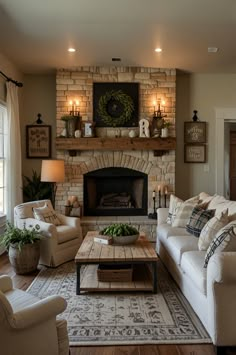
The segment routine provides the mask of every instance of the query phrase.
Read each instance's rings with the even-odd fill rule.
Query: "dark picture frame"
[[[139,119],[139,83],[93,83],[93,119],[95,123],[96,127],[138,127]]]
[[[206,161],[206,145],[202,144],[185,144],[184,149],[184,162],[187,163],[205,163]]]
[[[51,157],[51,126],[49,125],[27,125],[26,128],[26,154],[27,158],[32,159],[52,158]]]
[[[206,122],[184,122],[184,142],[187,143],[206,143]]]

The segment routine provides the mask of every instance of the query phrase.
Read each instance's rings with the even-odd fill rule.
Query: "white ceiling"
[[[40,73],[52,71],[58,68],[69,68],[85,65],[120,65],[176,68],[191,72],[218,72],[236,73],[236,0],[66,0],[0,0],[0,52],[6,56],[12,61],[25,73]],[[218,53],[214,54],[207,51],[208,47],[219,47]],[[111,57],[121,57],[122,61],[118,63],[112,63]],[[67,48],[72,46],[77,49],[76,53],[68,53]],[[159,54],[153,51],[157,47],[161,47],[164,51]]]

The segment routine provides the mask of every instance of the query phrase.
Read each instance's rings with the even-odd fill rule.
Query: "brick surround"
[[[140,86],[140,118],[148,118],[151,123],[153,112],[153,100],[159,98],[166,101],[165,110],[168,120],[172,122],[171,132],[171,136],[175,136],[175,95],[176,74],[175,69],[146,68],[138,67],[79,67],[72,70],[61,69],[57,73],[56,86],[57,124],[57,136],[59,136],[64,126],[61,116],[67,114],[69,110],[69,101],[75,99],[80,100],[80,111],[83,121],[92,120],[92,104],[93,82],[139,82]],[[57,209],[63,212],[65,203],[69,196],[73,195],[77,196],[81,205],[83,205],[83,174],[87,172],[105,167],[125,167],[137,170],[148,174],[148,206],[149,212],[153,211],[152,191],[160,184],[166,185],[169,192],[174,191],[175,185],[175,151],[170,151],[159,157],[155,157],[153,151],[116,151],[112,152],[108,151],[102,152],[91,150],[78,153],[75,157],[70,157],[67,151],[57,151],[57,159],[65,159],[66,169],[66,181],[62,184],[58,185],[56,205]],[[117,133],[117,129],[111,128],[101,128],[96,130],[97,136],[105,136],[114,137]],[[120,128],[119,132],[121,136],[128,136],[129,130],[134,128]]]

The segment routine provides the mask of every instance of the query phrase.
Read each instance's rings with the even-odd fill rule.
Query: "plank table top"
[[[99,235],[99,231],[89,231],[85,237],[75,257],[75,263],[89,263],[116,262],[137,262],[141,261],[148,262],[157,261],[158,257],[153,247],[143,232],[140,233],[140,237],[135,243],[127,245],[117,245],[113,244],[109,245],[99,243],[94,241],[94,237]]]

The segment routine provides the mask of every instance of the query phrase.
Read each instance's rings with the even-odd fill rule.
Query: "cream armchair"
[[[67,328],[67,324],[65,320],[56,320],[56,316],[61,313],[66,309],[66,302],[61,296],[50,296],[42,300],[35,297],[24,291],[13,288],[11,277],[5,276],[0,276],[0,354],[5,355],[69,355],[69,344]]]
[[[33,212],[33,208],[43,207],[46,203],[53,211],[53,208],[50,200],[42,200],[40,201],[36,201],[24,203],[19,205],[14,208],[14,223],[16,227],[20,228],[38,225],[40,226],[40,231],[45,238],[42,239],[40,244],[40,259],[39,263],[51,267],[55,267],[74,258],[82,240],[82,232],[79,218],[75,217],[68,217],[57,213],[57,216],[61,223],[61,225],[56,225],[35,219]]]

